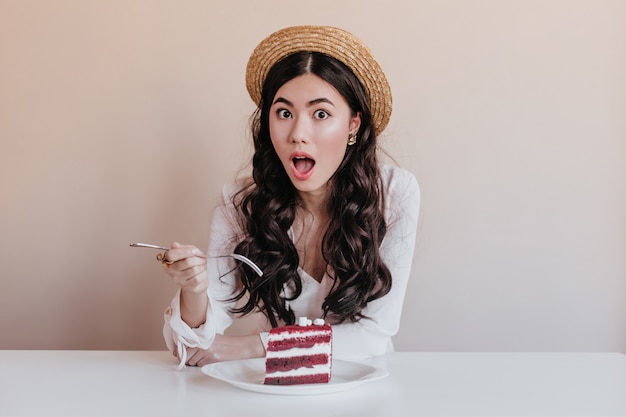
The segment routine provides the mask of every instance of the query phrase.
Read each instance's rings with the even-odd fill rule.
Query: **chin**
[[[292,182],[294,186],[299,193],[325,193],[327,189],[327,182],[323,183],[324,184],[315,183],[309,180],[305,181],[300,181]]]

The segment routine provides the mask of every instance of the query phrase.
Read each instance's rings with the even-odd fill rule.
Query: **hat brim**
[[[338,28],[326,26],[297,26],[286,28],[273,33],[261,42],[255,49],[249,59],[246,70],[246,86],[250,96],[256,105],[260,105],[262,87],[270,68],[276,63],[287,56],[297,52],[306,51],[323,53],[337,59],[351,69],[363,86],[369,96],[375,134],[377,135],[383,131],[389,122],[392,110],[392,98],[390,86],[384,73],[367,46],[359,39],[347,31]]]

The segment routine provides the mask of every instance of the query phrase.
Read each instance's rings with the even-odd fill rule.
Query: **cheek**
[[[280,144],[282,136],[280,129],[276,127],[276,125],[270,122],[269,129],[269,133],[271,142],[275,149]]]
[[[270,140],[273,148],[278,157],[282,161],[283,165],[288,163],[289,156],[291,153],[291,149],[287,140],[285,140],[285,133],[278,129],[270,129]]]
[[[320,139],[320,147],[323,147],[326,151],[334,153],[344,153],[347,146],[347,135],[344,129],[334,127],[326,130],[325,132],[321,132]]]
[[[335,170],[340,165],[343,160],[345,156],[347,146],[345,141],[332,140],[334,141],[326,141],[318,146],[319,155],[323,156],[318,162],[325,166],[329,169]]]

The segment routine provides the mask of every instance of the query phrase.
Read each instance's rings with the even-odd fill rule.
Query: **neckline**
[[[328,275],[326,271],[319,282],[300,266],[298,266],[298,272],[303,276],[307,278],[307,280],[314,282],[316,284],[321,285]]]

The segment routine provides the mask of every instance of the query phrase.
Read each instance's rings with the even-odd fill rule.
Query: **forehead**
[[[336,104],[342,103],[347,105],[345,98],[329,83],[315,74],[308,73],[296,77],[288,81],[279,88],[276,93],[273,102],[278,98],[284,98],[294,103],[299,102],[307,102],[324,98],[332,101]]]

